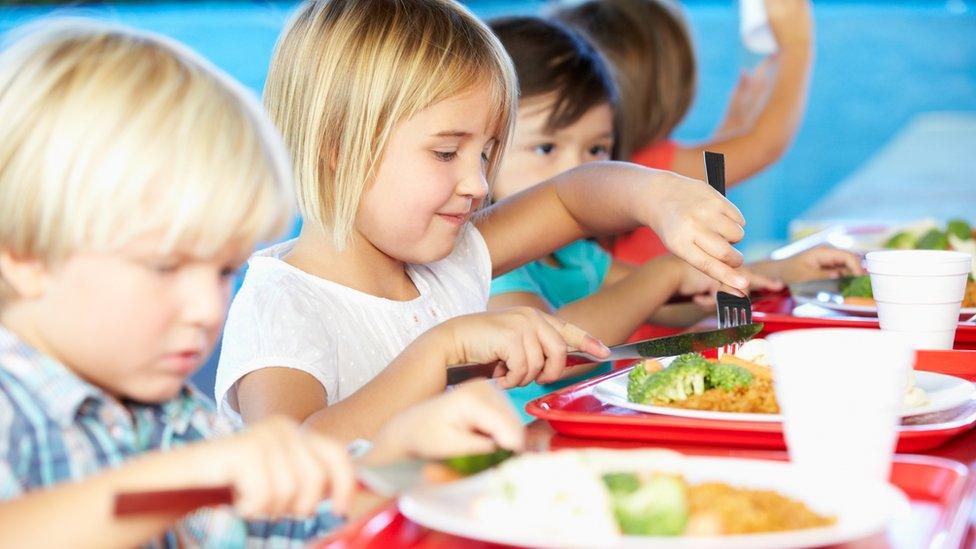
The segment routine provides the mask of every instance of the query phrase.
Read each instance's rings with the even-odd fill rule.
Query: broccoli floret
[[[637,475],[632,473],[608,473],[603,475],[602,480],[609,491],[612,497],[616,497],[625,496],[638,490],[641,485]]]
[[[953,235],[962,240],[969,240],[973,238],[972,229],[970,225],[964,220],[958,219],[948,221],[946,233],[949,235]]]
[[[947,234],[937,229],[932,229],[927,232],[921,237],[919,239],[916,245],[916,249],[927,250],[948,250],[948,241]]]
[[[717,363],[710,366],[709,374],[707,379],[709,387],[714,387],[726,390],[730,390],[734,388],[751,384],[753,377],[752,373],[742,367],[726,363]]]
[[[700,354],[690,353],[677,358],[666,368],[647,377],[642,385],[633,387],[633,391],[628,390],[628,399],[641,404],[666,403],[685,400],[691,395],[701,394],[705,389],[705,379],[708,372],[708,363]]]
[[[493,452],[484,454],[478,454],[448,458],[443,460],[444,465],[465,476],[472,475],[488,469],[512,457],[515,454],[510,450],[504,449],[500,449]]]
[[[644,367],[644,363],[642,362],[637,364],[633,367],[628,375],[628,383],[627,387],[628,399],[634,402],[640,402],[639,397],[643,392],[646,381],[652,374]]]
[[[678,477],[665,475],[654,475],[634,491],[626,494],[611,494],[615,518],[622,533],[626,535],[661,536],[676,536],[682,534],[687,523],[689,508],[686,486]]]
[[[911,233],[907,231],[901,231],[889,238],[884,245],[885,248],[894,249],[914,249],[917,241],[916,237]]]
[[[847,279],[843,279],[840,284],[840,290],[843,297],[856,297],[873,298],[873,293],[869,274],[856,277],[852,277]]]

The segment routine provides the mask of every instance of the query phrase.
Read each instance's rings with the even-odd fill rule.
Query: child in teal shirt
[[[582,164],[614,158],[618,98],[605,60],[579,35],[558,23],[535,17],[511,17],[492,21],[491,27],[511,55],[519,80],[520,97],[514,135],[493,187],[493,197],[500,200]],[[714,311],[715,282],[680,259],[665,255],[636,268],[615,261],[595,241],[579,240],[541,259],[494,279],[488,309],[522,306],[535,307],[576,324],[609,345],[622,343],[645,322],[676,327],[690,326]],[[748,273],[753,288],[777,290],[783,287],[778,279],[826,278],[825,273],[860,272],[859,257],[839,250],[819,248],[783,261],[754,263]],[[560,383],[543,386],[535,383],[508,391],[510,397],[521,411],[527,402],[579,379],[609,370],[608,363],[597,367],[574,367]],[[692,304],[665,305],[676,293],[691,298]]]

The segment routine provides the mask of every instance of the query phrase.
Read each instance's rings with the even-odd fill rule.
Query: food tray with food
[[[799,304],[790,295],[776,294],[753,301],[753,320],[764,324],[763,335],[791,329],[844,327],[853,328],[879,328],[877,317],[853,316],[811,304]],[[976,350],[976,322],[959,322],[956,331],[954,345],[954,349],[969,350]]]
[[[594,387],[594,395],[605,403],[623,408],[654,414],[707,419],[766,422],[781,422],[780,410],[773,387],[773,373],[768,361],[765,339],[757,339],[747,343],[750,360],[738,355],[724,355],[719,359],[707,359],[698,353],[690,353],[671,359],[642,361],[630,370],[627,376],[613,376]],[[925,415],[952,409],[971,401],[976,402],[976,387],[972,382],[950,375],[926,371],[915,372],[905,394],[901,412],[901,418]]]
[[[896,456],[891,473],[891,483],[910,499],[909,512],[900,517],[897,525],[869,539],[869,543],[899,548],[929,547],[940,541],[947,547],[959,546],[963,538],[972,504],[973,477],[965,467],[955,461],[925,456]],[[425,527],[400,513],[396,504],[389,504],[343,528],[319,544],[319,548],[411,546],[419,549],[434,548],[490,548],[503,547],[489,541],[457,536]],[[737,491],[712,482],[710,486],[699,487],[697,491],[712,490],[722,491],[724,497],[784,497],[767,491]],[[455,531],[459,529],[458,521],[451,522],[442,514],[434,519],[448,522],[446,530]],[[697,527],[707,526],[715,520],[706,514],[703,521],[699,512]],[[718,465],[752,461],[711,458]],[[658,479],[658,489],[673,487],[666,479]],[[647,481],[654,479],[646,476],[641,483],[644,489],[652,488]],[[670,538],[668,545],[673,547],[678,538]],[[653,456],[656,452],[643,451],[637,453]],[[800,536],[792,546],[803,544]],[[512,528],[507,527],[495,530],[511,532]],[[767,477],[767,468],[758,463]],[[490,503],[482,512],[491,512]],[[539,516],[537,508],[529,516]],[[655,460],[669,459],[663,454]],[[647,546],[645,538],[639,546]],[[727,538],[721,546],[728,547]],[[774,487],[767,481],[765,488]],[[450,504],[458,504],[455,498]],[[479,537],[476,530],[472,535]],[[624,481],[633,479],[617,478]]]
[[[526,407],[527,413],[549,422],[555,431],[565,435],[597,439],[630,440],[671,444],[721,445],[740,447],[786,449],[781,423],[685,417],[647,413],[611,404],[600,399],[594,392],[600,384],[620,376],[628,377],[630,370],[622,370],[576,384],[530,402]],[[970,400],[965,404],[949,410],[904,418],[899,431],[898,452],[914,452],[936,448],[956,436],[976,426],[976,401]],[[829,399],[825,399],[825,405],[830,405]]]
[[[789,286],[790,295],[798,305],[812,305],[842,314],[853,316],[861,316],[877,318],[878,312],[869,275],[833,279],[817,280],[796,283]],[[968,279],[959,314],[961,322],[976,314],[976,281]]]

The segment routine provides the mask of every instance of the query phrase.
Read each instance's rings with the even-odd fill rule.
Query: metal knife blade
[[[609,358],[603,359],[584,353],[578,352],[568,354],[566,364],[570,366],[610,361],[647,358],[658,358],[678,355],[691,352],[699,352],[747,341],[763,330],[763,323],[752,323],[740,326],[650,339],[611,347],[611,354]],[[447,371],[447,385],[453,385],[477,377],[491,377],[497,363],[489,364],[468,364],[450,367]]]
[[[393,497],[422,483],[424,479],[423,471],[426,464],[425,460],[415,459],[408,459],[385,465],[375,466],[357,465],[355,469],[357,479],[367,488],[375,494],[386,497]]]

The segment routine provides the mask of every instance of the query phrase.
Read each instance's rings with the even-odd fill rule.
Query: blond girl
[[[661,234],[674,252],[713,277],[742,289],[748,282],[735,268],[742,259],[729,243],[744,236],[740,212],[704,183],[627,164],[605,162],[587,165],[479,211],[509,139],[517,98],[512,63],[493,34],[462,5],[448,0],[324,0],[302,4],[276,47],[265,91],[265,103],[292,153],[304,226],[298,239],[258,252],[228,316],[216,386],[219,407],[247,422],[281,413],[329,431],[359,437],[370,433],[399,407],[443,389],[449,364],[502,361],[496,372],[506,387],[560,378],[567,344],[601,354],[600,345],[564,322],[527,308],[484,314],[491,278],[583,237],[617,233],[648,224]]]

